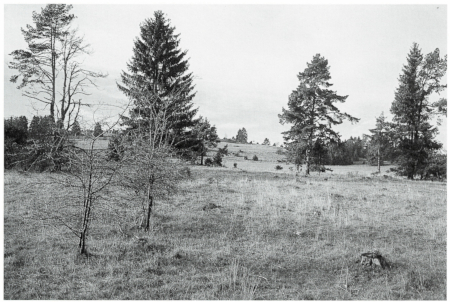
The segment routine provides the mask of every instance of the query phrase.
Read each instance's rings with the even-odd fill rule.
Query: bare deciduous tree
[[[155,199],[169,194],[175,190],[178,182],[184,176],[181,174],[183,162],[176,157],[173,148],[174,139],[170,134],[171,122],[176,121],[176,112],[171,111],[172,99],[179,94],[184,92],[183,88],[171,93],[167,96],[163,98],[145,89],[133,92],[140,94],[139,99],[142,108],[146,111],[145,115],[138,114],[131,117],[134,123],[137,127],[127,132],[129,144],[125,149],[126,168],[122,169],[121,184],[141,198],[142,202],[143,212],[141,226],[148,230],[150,226],[150,219]]]
[[[33,12],[33,21],[36,26],[27,25],[27,30],[21,29],[28,46],[27,50],[16,50],[11,53],[13,61],[9,63],[9,68],[17,70],[17,74],[10,78],[11,82],[16,83],[20,77],[21,81],[17,88],[23,90],[23,95],[49,108],[49,114],[57,123],[58,128],[69,130],[74,121],[80,107],[87,104],[82,102],[82,98],[76,98],[81,95],[88,95],[87,87],[95,84],[94,79],[107,76],[106,74],[90,71],[82,67],[81,56],[90,54],[89,45],[84,43],[84,38],[78,35],[77,31],[70,28],[71,21],[76,17],[69,13],[73,6],[62,4],[49,4],[39,13]]]

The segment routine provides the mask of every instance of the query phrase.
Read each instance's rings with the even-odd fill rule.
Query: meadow
[[[136,225],[140,212],[139,203],[118,187],[111,187],[104,195],[103,201],[98,205],[88,241],[89,257],[77,255],[77,240],[66,227],[49,222],[42,214],[42,209],[62,210],[66,199],[73,194],[68,188],[61,188],[52,179],[58,175],[47,173],[21,173],[17,171],[4,171],[4,299],[196,299],[335,300],[409,300],[446,300],[446,226],[447,194],[446,183],[410,181],[385,173],[390,168],[383,166],[381,175],[372,175],[376,167],[358,165],[348,166],[331,166],[332,172],[320,173],[314,172],[308,177],[296,175],[292,165],[278,162],[283,156],[276,153],[279,148],[270,146],[231,144],[227,146],[231,154],[239,152],[239,156],[231,155],[224,158],[225,167],[190,166],[191,175],[170,198],[156,201],[150,232],[145,232]],[[366,267],[359,263],[361,253],[378,250],[388,261],[390,268]],[[259,161],[250,160],[256,154]],[[208,207],[213,202],[218,208]],[[284,168],[275,170],[276,164]]]

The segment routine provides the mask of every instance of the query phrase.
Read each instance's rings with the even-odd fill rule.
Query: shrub
[[[4,120],[4,139],[9,141],[12,143],[16,143],[20,145],[24,145],[27,141],[28,131],[28,124],[27,120],[25,116],[19,117],[13,117]]]
[[[123,145],[123,140],[120,134],[114,134],[110,139],[108,145],[108,159],[111,160],[117,161],[122,158],[122,157],[124,153],[125,149]]]
[[[192,175],[191,171],[189,167],[184,167],[179,170],[180,175],[185,178],[190,179]]]
[[[278,165],[274,168],[277,170],[281,170],[284,168],[282,166]]]
[[[311,165],[310,167],[310,171],[315,172],[325,172],[326,170],[326,168],[324,166],[320,165]]]
[[[27,159],[22,154],[24,149],[27,142],[28,130],[28,125],[26,117],[22,116],[23,117],[13,117],[4,120],[4,167],[7,169],[11,168],[17,162],[23,161]]]
[[[283,149],[279,148],[278,150],[277,148],[276,154],[280,155],[284,155],[285,153],[285,151]]]
[[[206,158],[204,164],[207,166],[212,166],[213,164],[213,160],[210,158]]]
[[[435,178],[440,179],[444,179],[446,178],[447,166],[447,156],[446,154],[442,154],[432,153],[427,159],[426,166],[422,169],[417,169],[420,174],[420,179],[433,179]]]
[[[253,159],[254,161],[258,161],[258,157],[255,155],[254,154]]]
[[[244,156],[244,160],[248,160],[248,157],[246,156]]]
[[[217,166],[222,166],[222,154],[221,152],[217,152],[213,159],[213,164]]]
[[[228,155],[228,144],[226,145],[222,148],[220,148],[218,149],[218,153],[220,153],[222,155]]]
[[[234,168],[237,168],[237,163],[232,164],[234,165]]]

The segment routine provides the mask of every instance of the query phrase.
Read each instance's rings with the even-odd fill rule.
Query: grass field
[[[112,187],[95,210],[88,248],[92,254],[88,259],[77,255],[77,241],[67,228],[48,223],[40,214],[42,209],[62,210],[65,202],[72,192],[55,184],[50,174],[27,174],[6,170],[4,177],[4,299],[273,299],[280,300],[293,299],[348,300],[411,299],[446,300],[446,226],[447,194],[445,183],[409,181],[387,175],[383,166],[381,176],[371,176],[377,167],[360,166],[332,167],[333,172],[313,174],[309,177],[296,176],[289,166],[277,162],[282,156],[275,153],[278,148],[269,146],[228,144],[230,152],[242,150],[241,157],[229,156],[224,159],[226,168],[191,166],[192,174],[169,199],[156,201],[151,231],[147,233],[138,228],[135,222],[140,213],[138,202],[128,198],[120,188]],[[360,253],[374,250],[381,252],[391,265],[390,269],[363,267],[358,262]],[[219,208],[208,210],[202,208],[209,203],[217,204]],[[246,154],[250,159],[255,153],[261,161],[243,160]],[[278,163],[283,170],[274,170]]]

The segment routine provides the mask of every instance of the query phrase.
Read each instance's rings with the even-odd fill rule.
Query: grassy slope
[[[332,167],[334,172],[297,178],[286,168],[275,172],[276,159],[283,157],[275,154],[276,147],[229,144],[229,150],[234,152],[240,149],[250,158],[255,154],[263,161],[253,162],[230,156],[225,158],[227,168],[192,167],[192,179],[183,183],[179,191],[169,200],[156,202],[152,232],[145,233],[135,227],[135,217],[139,215],[138,202],[127,199],[122,190],[113,187],[105,196],[107,201],[96,209],[98,215],[92,226],[89,248],[94,255],[88,259],[76,256],[76,240],[67,229],[53,226],[36,218],[44,207],[60,209],[70,196],[68,189],[62,190],[49,180],[48,174],[25,175],[9,171],[5,173],[4,235],[4,299],[292,299],[446,299],[446,185],[439,183],[404,181],[388,177],[366,178],[376,167],[368,167],[355,173],[356,167]],[[377,249],[393,264],[390,270],[365,268],[357,263],[359,253]],[[218,209],[203,211],[202,207],[211,202],[220,205]],[[231,168],[234,162],[238,163],[238,169]],[[145,238],[138,243],[134,236]]]

